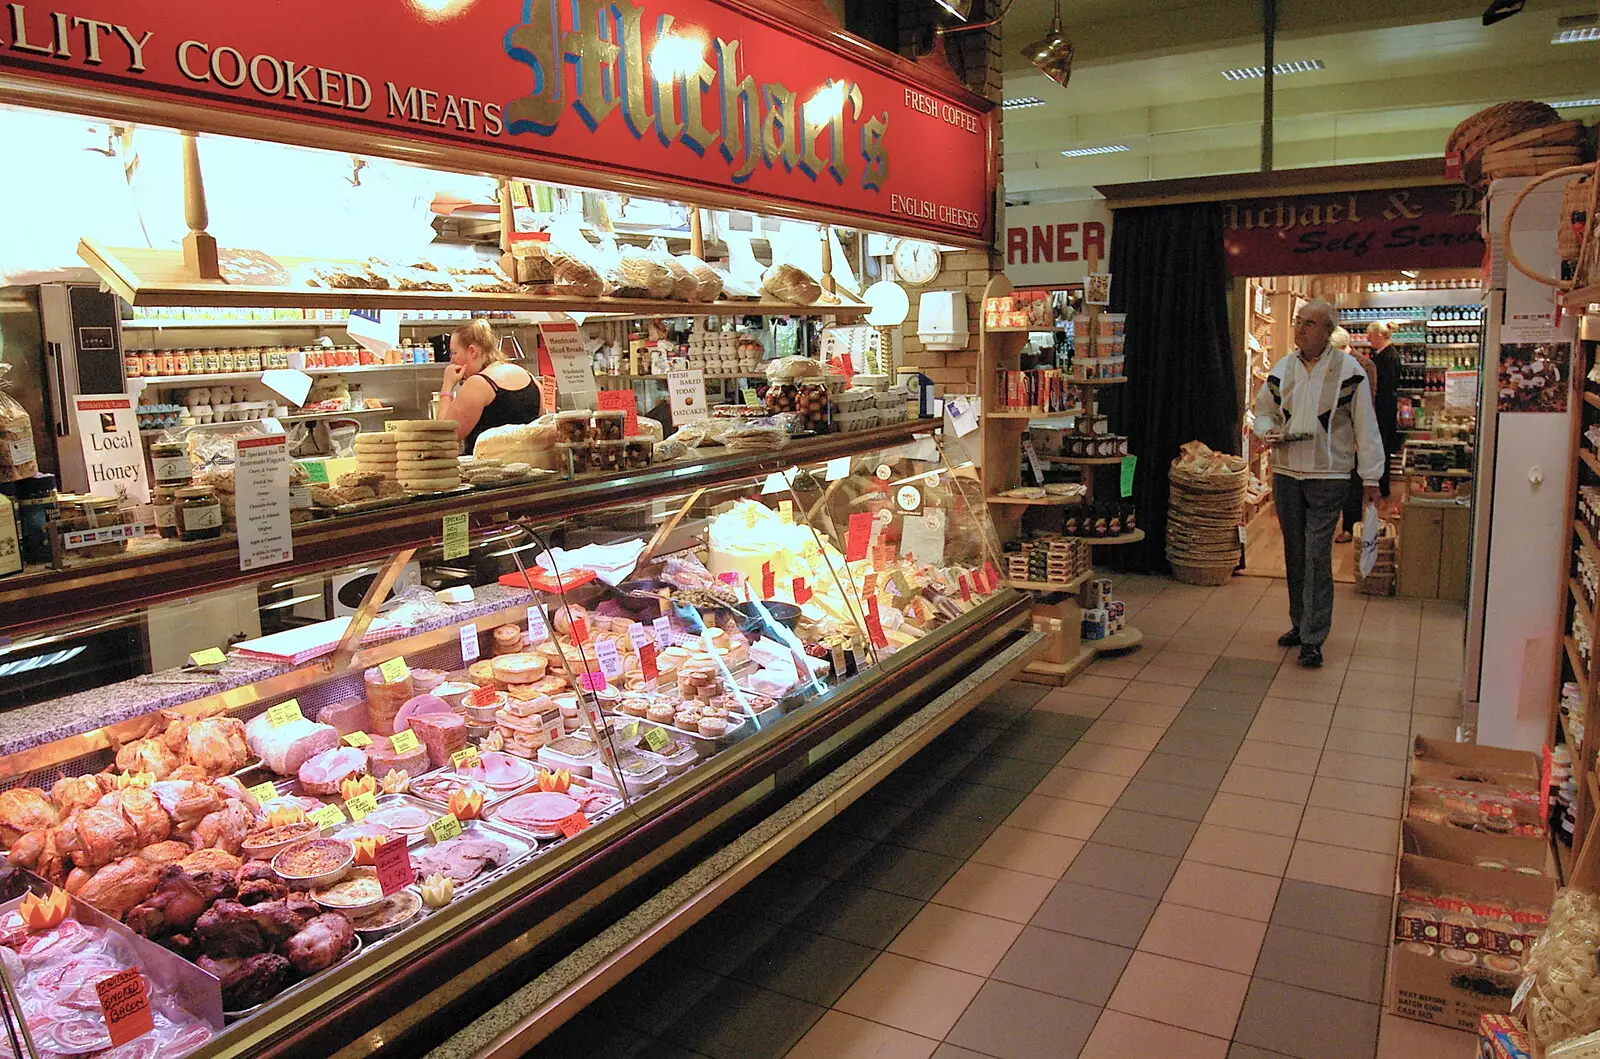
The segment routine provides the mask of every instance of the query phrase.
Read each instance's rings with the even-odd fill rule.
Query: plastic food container
[[[599,750],[589,741],[576,736],[564,736],[538,750],[538,762],[549,770],[566,769],[574,775],[587,777],[593,775],[596,765],[600,763]]]

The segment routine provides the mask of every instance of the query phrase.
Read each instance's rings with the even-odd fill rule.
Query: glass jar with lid
[[[175,488],[192,484],[193,474],[186,443],[182,441],[166,440],[152,443],[150,447],[153,480],[156,485]]]
[[[130,524],[132,520],[131,513],[120,508],[120,498],[98,496],[90,494],[63,494],[58,499],[58,522],[63,548],[71,558],[97,558],[117,555],[126,551],[127,539],[121,539],[83,544],[74,541],[74,535],[86,531]]]
[[[175,490],[177,509],[177,528],[179,540],[188,541],[214,539],[220,537],[222,530],[222,515],[220,503],[213,487],[204,485],[190,485]]]

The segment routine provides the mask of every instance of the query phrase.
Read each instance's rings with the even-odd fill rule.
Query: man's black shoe
[[[1285,647],[1299,646],[1301,641],[1298,629],[1292,629],[1278,637],[1277,642],[1278,646]]]
[[[1300,647],[1298,663],[1301,667],[1310,668],[1318,668],[1322,666],[1323,660],[1321,649],[1319,645],[1304,644]]]

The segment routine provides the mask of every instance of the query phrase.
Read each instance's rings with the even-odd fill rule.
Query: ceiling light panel
[[[1045,105],[1045,99],[1030,96],[1013,99],[1002,100],[1002,108],[1007,111],[1030,108]]]
[[[1317,71],[1325,69],[1325,61],[1318,59],[1308,59],[1274,64],[1273,71],[1276,76]],[[1230,69],[1221,72],[1224,79],[1231,82],[1264,78],[1266,69],[1262,66]]]
[[[1064,150],[1059,153],[1063,156],[1068,158],[1100,155],[1128,152],[1131,148],[1125,144],[1116,144]]]
[[[1585,14],[1581,15],[1561,17],[1557,21],[1557,28],[1551,39],[1551,44],[1564,44],[1600,41],[1600,14]]]
[[[1559,109],[1582,108],[1587,107],[1600,106],[1600,97],[1577,99],[1553,102],[1549,104],[1552,108]]]

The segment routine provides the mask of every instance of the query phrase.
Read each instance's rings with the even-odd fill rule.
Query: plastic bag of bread
[[[359,263],[312,262],[303,267],[300,276],[305,285],[338,289],[390,289],[391,284],[387,275],[368,265]]]
[[[695,281],[695,288],[689,298],[690,301],[704,303],[715,301],[723,292],[723,282],[722,277],[704,261],[692,255],[685,254],[676,257],[676,262],[687,271]]]
[[[38,471],[31,418],[25,408],[5,391],[8,387],[7,376],[13,366],[0,363],[0,480],[16,480],[33,477]]]
[[[773,383],[790,383],[823,377],[823,368],[820,363],[807,357],[793,356],[775,359],[766,365],[767,379]]]
[[[388,274],[393,277],[395,288],[402,291],[424,291],[447,292],[457,289],[448,273],[412,266],[386,266]],[[369,262],[376,268],[383,265],[376,258]]]
[[[518,284],[548,284],[554,281],[554,269],[546,250],[548,243],[541,239],[532,240],[524,238],[513,243],[509,252],[501,256],[501,268]]]
[[[762,291],[777,299],[794,304],[807,305],[814,304],[823,292],[820,286],[805,270],[786,263],[777,263],[766,270],[762,279]]]
[[[663,262],[647,251],[634,247],[624,247],[619,250],[612,272],[616,295],[620,297],[646,297],[654,299],[665,299],[672,295],[676,284],[671,272]]]
[[[492,428],[483,432],[476,441],[472,455],[480,458],[500,460],[503,464],[524,463],[532,467],[553,470],[557,468],[555,417],[553,413],[541,417],[530,424],[516,424]]]

